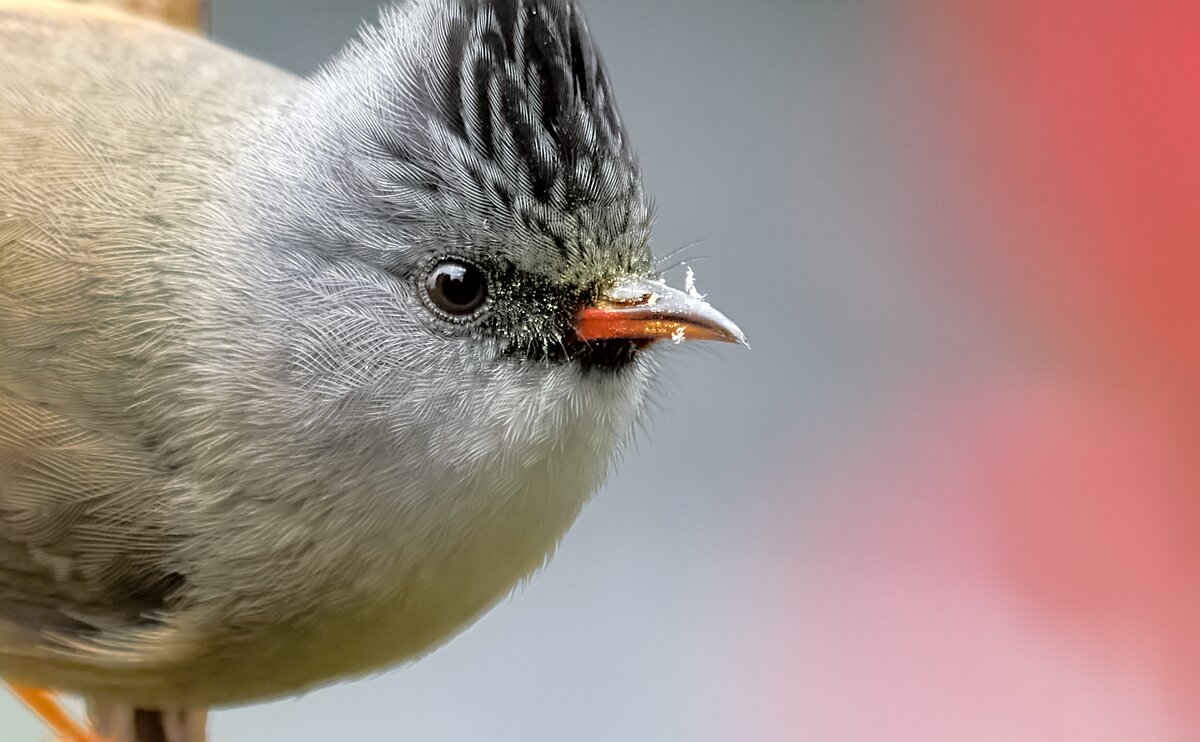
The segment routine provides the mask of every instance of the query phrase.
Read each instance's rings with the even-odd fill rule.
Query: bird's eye
[[[430,273],[426,281],[426,289],[432,303],[443,311],[451,315],[460,316],[471,314],[481,307],[487,298],[487,281],[483,271],[471,264],[455,260],[448,260],[437,264]]]

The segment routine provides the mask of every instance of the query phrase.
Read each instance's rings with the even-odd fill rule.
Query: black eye
[[[487,282],[483,271],[471,264],[458,261],[444,261],[433,268],[426,281],[426,289],[431,300],[441,310],[451,315],[460,316],[470,314],[479,308],[487,298]]]

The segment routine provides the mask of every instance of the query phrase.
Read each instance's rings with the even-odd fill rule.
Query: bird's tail
[[[200,708],[171,707],[153,708],[142,708],[133,704],[90,698],[87,705],[89,717],[96,733],[110,742],[206,742],[207,710]]]

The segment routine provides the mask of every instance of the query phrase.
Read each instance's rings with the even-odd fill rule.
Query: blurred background
[[[1186,3],[1048,3],[1032,0],[837,2],[802,0],[583,0],[659,207],[658,255],[686,246],[702,291],[746,330],[755,348],[680,349],[667,366],[658,412],[542,574],[460,637],[415,665],[292,700],[216,713],[215,741],[308,740],[659,742],[1193,740],[1200,736],[1200,350],[1200,6]],[[217,40],[300,73],[310,73],[376,15],[377,2],[213,0],[209,28]],[[6,740],[46,735],[6,697],[0,707]]]

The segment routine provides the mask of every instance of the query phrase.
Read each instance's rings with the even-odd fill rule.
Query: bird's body
[[[611,287],[653,279],[648,247],[650,216],[605,76],[581,18],[568,0],[417,0],[392,13],[321,75],[305,81],[201,39],[109,12],[0,0],[0,677],[149,707],[210,706],[287,694],[417,657],[462,628],[544,563],[595,488],[638,414],[652,374],[651,340],[706,329],[727,340],[741,335],[705,305],[656,284],[640,292]],[[487,290],[472,304],[462,293],[476,274]]]
[[[543,562],[605,472],[610,453],[634,415],[640,392],[598,375],[565,397],[539,364],[518,365],[482,388],[469,384],[422,388],[419,405],[405,405],[406,393],[426,380],[405,370],[422,362],[384,344],[407,318],[388,315],[389,288],[368,269],[296,254],[265,260],[241,242],[236,171],[257,135],[289,105],[300,80],[218,46],[115,14],[0,7],[0,462],[0,546],[4,551],[0,630],[18,638],[0,645],[0,670],[15,679],[98,694],[134,694],[141,700],[211,704],[279,694],[335,677],[369,671],[421,653],[487,608]],[[447,417],[477,421],[441,439],[418,423]],[[321,351],[339,342],[365,357],[334,359]],[[353,290],[363,299],[351,307],[332,300]],[[74,533],[86,528],[106,536],[90,544]],[[171,605],[177,596],[189,605],[182,616]]]

